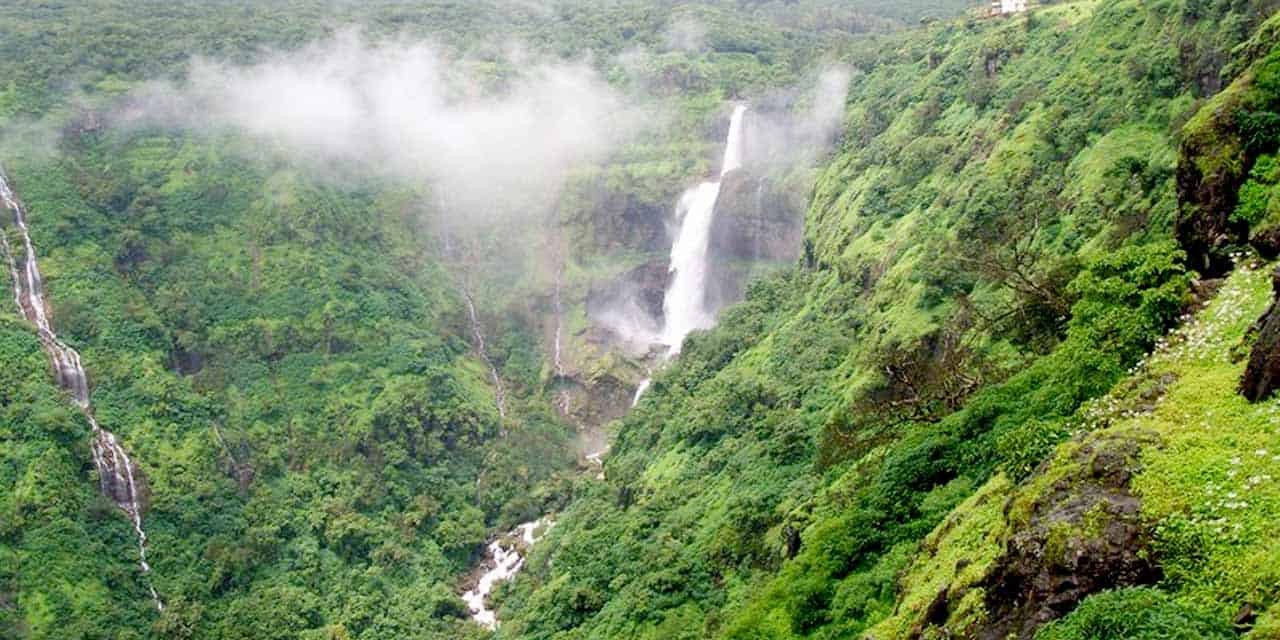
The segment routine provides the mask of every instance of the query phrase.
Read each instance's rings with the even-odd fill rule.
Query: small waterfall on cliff
[[[495,403],[501,418],[506,418],[505,390],[497,368],[489,356],[474,301],[469,291],[464,286],[461,291],[467,307],[474,341],[477,352],[481,358],[489,368],[495,391]]]
[[[91,426],[91,450],[94,464],[99,476],[100,488],[129,518],[137,537],[141,572],[145,574],[151,572],[146,557],[147,539],[142,520],[142,507],[137,477],[138,469],[114,434],[100,426],[94,415],[87,377],[78,352],[58,338],[52,327],[34,247],[26,221],[25,210],[9,186],[4,173],[0,169],[0,204],[9,209],[22,238],[23,254],[20,268],[4,231],[0,229],[0,250],[5,254],[14,288],[14,300],[22,316],[36,327],[38,337],[49,358],[56,383],[71,395],[72,400]],[[147,586],[157,607],[162,610],[165,606],[148,580]]]
[[[715,207],[720,191],[721,181],[701,183],[684,193],[677,207],[680,227],[671,251],[670,273],[674,274],[663,301],[664,323],[660,339],[662,343],[668,346],[672,355],[678,353],[685,335],[694,330],[708,328],[714,324],[714,313],[705,306],[709,242]],[[746,105],[737,105],[732,116],[720,176],[721,178],[742,166],[743,120],[747,109]]]
[[[555,317],[553,345],[553,363],[554,375],[557,382],[565,378],[565,371],[562,356],[564,321],[564,313],[562,295],[563,265],[556,270],[553,302]],[[562,415],[569,415],[571,408],[571,395],[569,389],[561,387],[557,396],[557,405]]]

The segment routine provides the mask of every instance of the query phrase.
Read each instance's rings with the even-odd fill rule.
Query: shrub
[[[1234,638],[1235,634],[1230,624],[1186,603],[1158,589],[1149,587],[1135,587],[1103,592],[1086,598],[1071,614],[1041,629],[1036,636],[1036,640],[1105,640],[1109,639],[1142,640],[1202,640]]]

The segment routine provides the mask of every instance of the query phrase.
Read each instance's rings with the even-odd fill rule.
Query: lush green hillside
[[[991,519],[1010,509],[997,493],[1025,484],[1028,497],[1055,477],[1051,471],[1027,479],[1056,444],[1090,428],[1088,408],[1123,379],[1192,301],[1192,276],[1174,236],[1175,219],[1200,215],[1179,201],[1175,178],[1182,127],[1266,45],[1244,48],[1222,78],[1218,71],[1266,17],[1267,3],[1117,2],[1058,3],[1016,19],[938,24],[923,32],[875,39],[847,54],[857,74],[847,109],[844,147],[819,179],[807,221],[805,263],[792,273],[755,285],[745,304],[727,313],[717,329],[692,339],[680,361],[656,381],[651,395],[621,423],[605,486],[571,504],[547,544],[535,553],[537,568],[508,595],[506,637],[856,637],[865,631],[875,637],[1027,635],[1095,590],[1152,581],[1159,569],[1104,556],[1094,562],[1117,569],[1060,578],[1080,587],[1043,593],[1012,555],[993,568],[1001,538]],[[1198,604],[1217,596],[1213,629],[1221,629],[1246,601],[1257,611],[1276,597],[1207,589],[1189,597]],[[1027,507],[1037,524],[1066,506],[1049,500]],[[948,541],[944,519],[963,529],[954,549],[937,549]],[[1261,311],[1255,291],[1235,323]],[[1269,579],[1254,569],[1240,579],[1259,586]],[[1186,507],[1151,504],[1159,518]],[[1039,600],[1054,603],[1047,613],[1022,606]],[[1268,129],[1258,143],[1273,150],[1277,140]],[[986,581],[1005,590],[957,588]]]
[[[988,20],[968,2],[705,1],[701,2],[93,2],[7,2],[0,11],[0,162],[27,208],[57,330],[85,356],[98,418],[119,435],[144,471],[151,574],[139,573],[132,527],[96,486],[85,421],[51,383],[39,341],[11,307],[0,311],[0,633],[2,638],[924,638],[1273,637],[1278,627],[1276,400],[1252,404],[1235,393],[1280,244],[1276,155],[1280,150],[1280,59],[1275,0],[1091,0],[1045,3],[1027,14]],[[246,135],[117,124],[143,83],[161,78],[181,87],[193,56],[246,65],[329,37],[356,24],[371,42],[432,40],[487,99],[515,86],[528,60],[580,61],[649,118],[601,161],[575,167],[547,210],[459,228],[447,193],[355,161],[316,165]],[[761,112],[803,112],[817,72],[835,64],[853,72],[835,153],[768,170],[783,203],[808,199],[800,260],[756,281],[711,331],[695,333],[634,410],[615,423],[603,482],[580,467],[574,434],[627,403],[643,365],[596,340],[586,309],[593,292],[666,255],[667,213],[680,192],[715,166],[728,101],[752,98]],[[496,635],[469,621],[458,591],[492,534],[546,513],[556,519],[516,580],[499,589]],[[557,372],[549,336],[564,323],[567,370]],[[602,405],[570,412],[561,394],[568,388]],[[149,582],[168,606],[152,607]]]
[[[576,469],[572,427],[556,413],[545,383],[544,319],[526,301],[548,298],[550,283],[536,256],[566,219],[565,244],[579,247],[570,285],[579,306],[590,278],[614,272],[637,251],[653,251],[653,236],[630,241],[587,233],[617,220],[569,197],[530,236],[472,240],[462,258],[441,250],[441,200],[429,185],[409,183],[352,165],[350,180],[335,181],[241,136],[196,134],[153,126],[116,127],[112,116],[144,81],[181,78],[194,55],[239,65],[299,47],[354,24],[370,39],[431,40],[496,93],[521,70],[509,43],[531,46],[538,56],[586,59],[620,91],[672,113],[602,167],[583,167],[584,175],[609,175],[609,189],[665,211],[685,180],[705,170],[723,98],[797,83],[823,53],[868,31],[889,30],[968,3],[729,3],[511,3],[27,2],[0,5],[0,163],[27,208],[57,330],[85,359],[98,418],[120,437],[140,465],[149,498],[145,515],[151,575],[139,573],[132,527],[108,500],[97,495],[85,422],[52,387],[37,339],[10,306],[1,309],[0,460],[0,636],[27,638],[384,638],[485,636],[467,617],[457,588],[492,532],[554,510],[595,483]],[[477,356],[460,286],[472,288],[507,395],[507,418],[500,418],[487,364]],[[674,43],[672,26],[682,20],[699,25],[698,42]],[[167,606],[158,613],[146,592],[152,582]],[[626,52],[642,62],[639,74],[623,68]],[[20,247],[7,213],[1,229]]]

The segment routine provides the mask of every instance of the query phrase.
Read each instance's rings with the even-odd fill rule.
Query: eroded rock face
[[[1238,202],[1238,190],[1247,178],[1247,163],[1237,156],[1244,154],[1239,144],[1200,143],[1199,139],[1207,136],[1193,136],[1183,142],[1177,172],[1179,214],[1175,227],[1175,234],[1180,244],[1187,253],[1189,266],[1205,276],[1219,276],[1230,271],[1232,263],[1228,254],[1231,247],[1243,244],[1248,239],[1248,224],[1230,218]],[[1222,140],[1234,140],[1238,137],[1225,131],[1219,133]],[[1229,156],[1214,157],[1212,162],[1196,162],[1202,156]],[[1213,167],[1207,173],[1201,165]],[[1212,144],[1212,149],[1200,148]]]
[[[801,246],[804,203],[803,198],[778,187],[767,178],[739,170],[727,174],[722,180],[710,237],[711,271],[707,295],[709,307],[718,309],[742,299],[744,288],[753,268],[762,262],[792,262],[798,257]]]
[[[665,260],[653,260],[632,269],[613,281],[599,283],[590,289],[587,299],[587,314],[594,319],[612,310],[623,309],[634,304],[651,321],[660,324],[663,314],[663,302],[669,279],[669,270]]]
[[[967,636],[986,639],[1032,638],[1039,627],[1070,612],[1084,597],[1104,590],[1156,582],[1161,575],[1149,552],[1149,539],[1139,518],[1140,500],[1129,491],[1130,481],[1137,468],[1140,449],[1157,443],[1154,434],[1127,434],[1087,440],[1073,455],[1073,472],[1063,476],[1031,503],[1028,521],[1009,538],[1003,555],[993,565],[983,583],[987,619]]]
[[[1280,299],[1280,266],[1272,275],[1272,283],[1276,298],[1255,325],[1252,332],[1256,334],[1256,339],[1251,350],[1249,360],[1239,385],[1240,393],[1252,403],[1270,397],[1280,383],[1280,307],[1277,303]]]
[[[758,177],[741,170],[731,172],[723,178],[710,239],[712,255],[722,258],[744,260],[794,260],[799,254],[803,206],[803,202],[796,202],[786,193],[775,188],[767,178]]]

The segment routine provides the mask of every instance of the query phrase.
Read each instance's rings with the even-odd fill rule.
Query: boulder
[[[991,640],[1018,638],[1030,640],[1041,625],[1068,614],[1086,596],[1113,588],[1154,583],[1162,576],[1149,547],[1149,537],[1140,518],[1140,500],[1128,489],[1142,448],[1158,443],[1153,433],[1088,438],[1072,455],[1073,471],[1058,478],[1031,505],[1026,522],[1008,539],[1004,553],[994,564],[983,582],[987,619],[965,635]]]
[[[1259,319],[1251,332],[1257,336],[1251,350],[1249,360],[1239,385],[1240,393],[1252,403],[1269,398],[1280,384],[1280,307],[1277,303],[1280,299],[1280,266],[1272,273],[1272,284],[1276,297],[1265,313]]]

